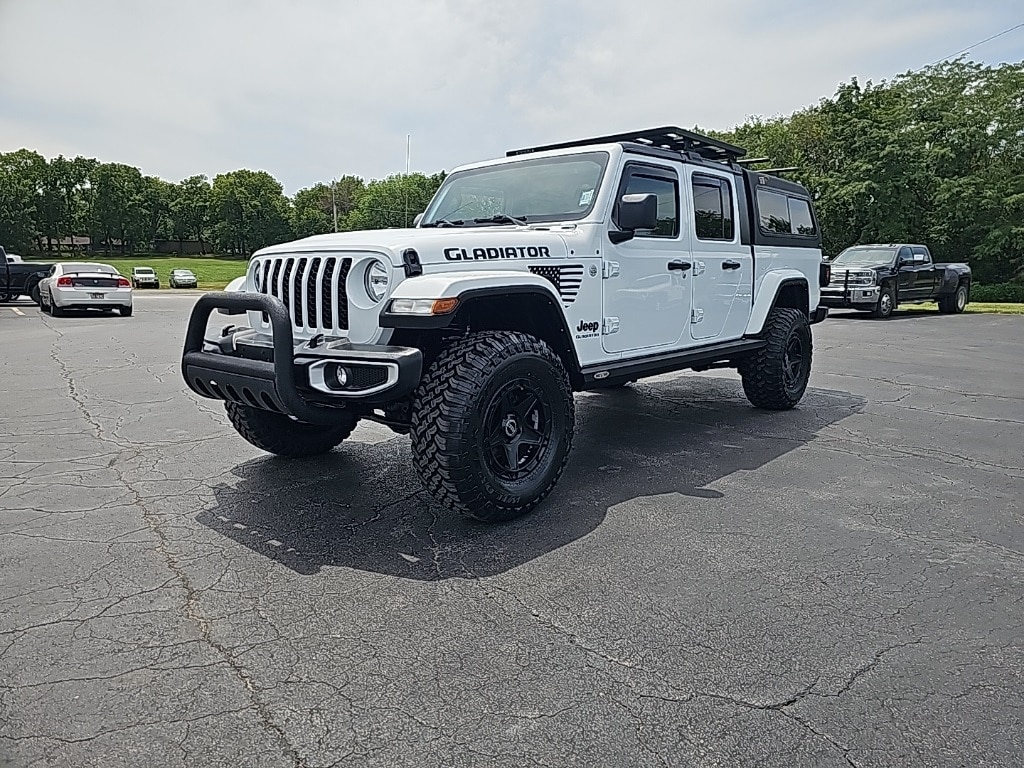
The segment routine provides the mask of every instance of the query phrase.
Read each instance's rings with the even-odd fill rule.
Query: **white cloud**
[[[900,4],[866,0],[829,4],[722,0],[715,4],[662,0],[635,3],[622,0],[526,0],[513,4],[457,0],[385,0],[370,4],[312,0],[292,3],[246,0],[3,0],[0,4],[0,151],[29,146],[47,154],[82,154],[141,166],[143,171],[175,180],[197,172],[212,174],[242,167],[267,169],[291,190],[344,172],[377,177],[403,169],[406,133],[413,133],[413,166],[428,172],[499,154],[510,147],[665,123],[725,128],[753,114],[785,113],[814,102],[853,75],[878,78],[926,63],[993,32],[1010,13],[996,1],[962,9],[953,3]]]

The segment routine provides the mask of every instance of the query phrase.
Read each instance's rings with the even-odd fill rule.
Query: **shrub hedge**
[[[1003,303],[1024,303],[1024,282],[1006,282],[986,285],[976,284],[971,287],[971,301],[978,302]]]

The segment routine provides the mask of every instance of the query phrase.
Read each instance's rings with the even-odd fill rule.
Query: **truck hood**
[[[256,252],[253,257],[287,253],[335,251],[374,252],[386,255],[396,267],[402,265],[402,253],[409,248],[415,249],[422,264],[437,264],[464,261],[492,260],[496,261],[529,258],[566,258],[570,249],[567,240],[581,237],[574,226],[553,225],[551,230],[511,225],[477,227],[392,229],[348,232],[315,236],[266,248]]]

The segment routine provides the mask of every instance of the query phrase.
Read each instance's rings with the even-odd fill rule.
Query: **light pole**
[[[405,201],[405,210],[404,214],[403,227],[409,227],[408,196],[408,178],[410,170],[411,142],[411,134],[407,134],[406,160],[405,177],[403,185]]]
[[[337,233],[338,229],[338,219],[336,199],[335,189],[336,185],[336,177],[332,181],[332,185],[331,189],[332,195],[333,222],[334,228],[334,232]]]

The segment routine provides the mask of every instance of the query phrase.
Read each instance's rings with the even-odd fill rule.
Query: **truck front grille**
[[[348,308],[346,283],[352,262],[352,258],[331,256],[281,256],[260,258],[250,268],[250,281],[258,292],[275,296],[285,304],[294,327],[300,331],[328,333],[348,330]],[[268,318],[264,315],[263,322],[268,325]]]

